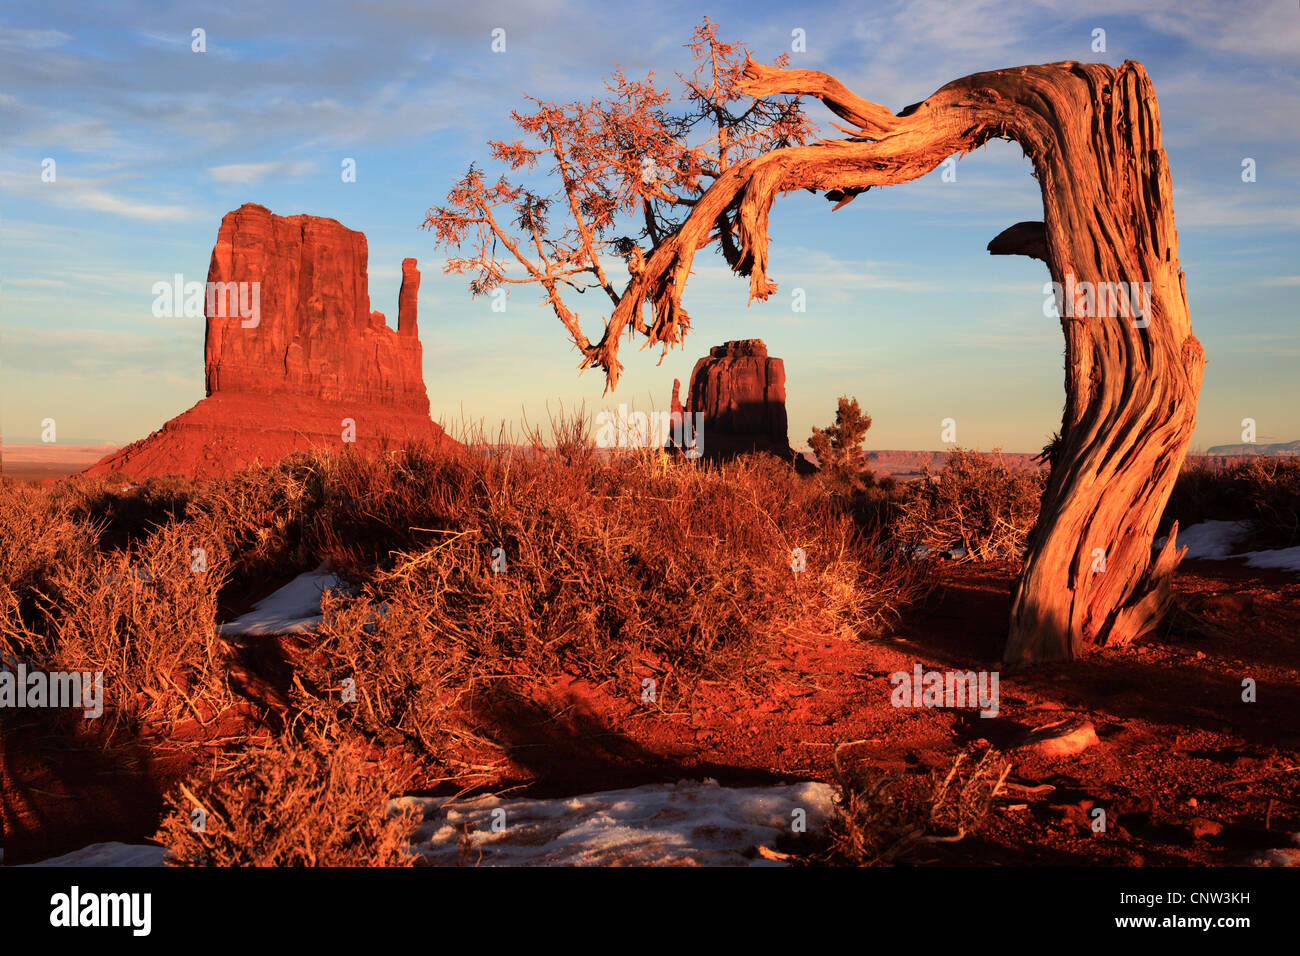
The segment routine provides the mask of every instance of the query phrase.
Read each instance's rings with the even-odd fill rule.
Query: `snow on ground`
[[[808,834],[820,830],[832,811],[832,787],[816,782],[743,788],[724,788],[713,780],[650,785],[567,798],[503,800],[491,795],[445,806],[439,798],[402,797],[390,803],[390,810],[413,806],[427,815],[412,843],[434,865],[456,865],[462,861],[459,840],[467,822],[472,846],[464,862],[481,865],[700,865],[723,866],[785,865],[758,853],[759,846],[774,850],[780,837],[791,834],[795,819],[805,819]]]
[[[1183,556],[1187,559],[1201,559],[1220,560],[1228,558],[1232,553],[1234,546],[1250,531],[1250,523],[1245,521],[1208,520],[1179,530],[1177,540],[1177,546],[1188,545],[1188,552]],[[1156,550],[1163,548],[1167,541],[1167,537],[1162,537],[1155,542],[1154,546]]]
[[[165,850],[161,847],[150,845],[132,845],[119,842],[106,842],[93,844],[66,854],[27,865],[37,867],[149,867],[162,866]]]
[[[1249,532],[1251,523],[1244,521],[1207,520],[1179,531],[1177,545],[1188,545],[1187,559],[1225,560],[1243,558],[1247,566],[1264,569],[1280,569],[1300,572],[1300,546],[1291,548],[1235,553],[1235,547]],[[1155,549],[1163,548],[1168,538],[1160,538],[1154,544]]]
[[[785,865],[746,851],[759,844],[771,848],[778,832],[789,832],[785,810],[800,805],[808,811],[809,831],[823,823],[830,807],[830,787],[813,782],[791,786],[726,789],[708,781],[622,790],[560,800],[471,801],[448,813],[442,823],[426,822],[417,846],[432,863],[458,864],[457,834],[447,832],[469,820],[475,843],[470,862],[483,850],[481,864],[546,865],[676,864],[697,865]],[[164,865],[164,848],[107,841],[21,867],[156,867]],[[1300,848],[1278,848],[1255,852],[1248,862],[1257,867],[1300,867]],[[490,827],[492,808],[506,808],[506,830],[498,835],[480,832],[479,826]],[[391,808],[409,804],[438,811],[436,799],[403,798],[391,802]],[[1300,847],[1300,832],[1290,838]],[[540,837],[541,845],[528,845]]]
[[[1297,848],[1276,848],[1263,851],[1255,855],[1251,862],[1254,866],[1274,866],[1295,867],[1300,866],[1300,831],[1290,835],[1290,840]]]
[[[1300,572],[1300,546],[1282,549],[1246,552],[1232,557],[1243,557],[1247,566],[1258,568],[1265,568],[1287,570]]]
[[[412,806],[426,816],[413,837],[413,848],[434,865],[458,865],[461,861],[460,839],[465,824],[469,824],[470,849],[465,862],[481,865],[659,865],[782,866],[784,861],[763,856],[758,847],[779,851],[778,839],[795,834],[795,821],[801,821],[809,834],[822,830],[832,810],[832,787],[818,782],[726,789],[713,780],[651,785],[566,798],[505,800],[492,795],[446,805],[442,798],[403,797],[389,802],[390,812]],[[160,846],[100,843],[29,866],[146,867],[163,865],[164,851]]]
[[[321,599],[326,590],[345,590],[346,586],[340,578],[321,565],[316,571],[302,574],[255,605],[253,610],[226,624],[220,625],[222,635],[258,635],[307,633],[322,622]]]

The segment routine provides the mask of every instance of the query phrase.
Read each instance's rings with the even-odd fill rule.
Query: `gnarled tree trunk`
[[[630,326],[656,341],[675,342],[690,320],[679,302],[697,249],[718,238],[733,268],[751,279],[751,297],[765,298],[776,288],[767,278],[767,222],[775,195],[798,188],[824,190],[843,204],[870,187],[906,182],[927,173],[950,155],[969,152],[995,136],[1018,141],[1032,162],[1044,199],[1044,222],[1015,225],[989,244],[994,254],[1026,254],[1044,260],[1053,280],[1066,290],[1149,289],[1149,308],[1137,317],[1085,296],[1060,309],[1066,344],[1066,405],[1041,511],[1015,591],[1005,660],[1010,664],[1077,657],[1088,643],[1125,643],[1153,629],[1169,607],[1171,573],[1181,557],[1174,530],[1162,552],[1153,558],[1150,543],[1190,441],[1204,362],[1203,350],[1191,330],[1177,248],[1170,179],[1153,87],[1142,65],[1128,61],[1120,68],[1069,62],[980,73],[951,83],[898,115],[856,96],[826,73],[766,67],[749,61],[746,90],[754,95],[811,94],[855,127],[850,138],[773,151],[727,169],[696,204],[687,222],[640,266],[586,365],[600,365],[616,381],[618,336]],[[646,327],[641,312],[648,298],[654,321]]]

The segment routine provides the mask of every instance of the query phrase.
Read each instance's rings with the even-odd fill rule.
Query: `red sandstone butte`
[[[686,413],[703,413],[703,436],[704,456],[711,459],[724,458],[750,451],[766,451],[791,460],[794,456],[788,440],[784,365],[781,359],[768,357],[766,345],[761,339],[728,341],[710,350],[710,354],[697,362],[691,376]],[[679,410],[678,383],[674,380],[673,411]]]
[[[370,311],[366,237],[332,219],[303,215],[281,217],[251,202],[223,217],[208,273],[209,291],[218,283],[257,283],[259,313],[254,320],[239,314],[239,295],[209,294],[206,305],[205,376],[207,397],[150,435],[97,462],[86,474],[122,473],[137,478],[172,472],[203,477],[229,473],[256,462],[271,464],[290,452],[314,447],[342,448],[348,427],[354,429],[356,448],[368,452],[396,446],[407,440],[425,440],[439,446],[453,441],[431,420],[422,371],[416,312],[420,274],[413,258],[404,260],[397,332],[387,326],[383,313]]]

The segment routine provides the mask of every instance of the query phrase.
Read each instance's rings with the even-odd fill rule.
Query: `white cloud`
[[[8,279],[0,280],[0,284],[7,285],[44,287],[64,287],[69,286],[67,282],[60,280],[53,280],[42,278],[20,278],[16,279]]]
[[[113,377],[123,374],[173,375],[189,383],[201,375],[202,327],[178,323],[163,335],[153,332],[141,334],[120,329],[84,328],[49,328],[10,325],[0,328],[0,341],[3,345],[7,374],[11,377],[40,373],[73,374],[79,377]]]
[[[300,177],[308,175],[314,171],[316,165],[309,161],[281,160],[257,163],[231,164],[209,167],[207,171],[210,178],[217,182],[229,184],[253,184],[269,178]]]
[[[71,38],[68,34],[52,29],[26,29],[9,27],[0,25],[0,49],[33,50],[46,50],[65,45]]]
[[[194,218],[196,211],[188,206],[163,204],[112,191],[105,187],[111,184],[107,180],[72,177],[61,173],[54,182],[41,182],[39,166],[36,171],[27,175],[11,171],[0,171],[0,191],[16,193],[35,199],[44,199],[57,206],[82,211],[102,212],[147,221],[181,221]]]
[[[1248,56],[1254,59],[1276,58],[1295,62],[1300,46],[1300,9],[1288,0],[1251,0],[1227,4],[1216,2],[1165,2],[1162,9],[1147,12],[1144,17],[1152,27],[1185,40],[1193,45],[1216,51]]]
[[[1177,226],[1265,228],[1294,229],[1300,220],[1300,205],[1273,200],[1267,195],[1256,196],[1248,192],[1252,186],[1238,183],[1232,193],[1221,189],[1214,191],[1175,187],[1174,206]]]
[[[94,210],[149,221],[179,221],[193,218],[195,212],[187,207],[143,202],[130,197],[114,194],[102,189],[82,185],[70,193],[57,195],[55,202],[69,208]]]

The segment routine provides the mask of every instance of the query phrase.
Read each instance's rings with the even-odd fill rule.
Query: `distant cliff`
[[[1300,455],[1300,440],[1282,443],[1244,443],[1213,446],[1204,453],[1209,456],[1238,457],[1272,456],[1277,457],[1291,457]]]

